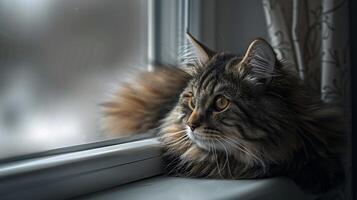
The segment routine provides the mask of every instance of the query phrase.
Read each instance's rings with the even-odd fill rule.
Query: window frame
[[[204,15],[202,11],[204,6],[206,10],[209,10],[211,14],[213,13],[214,3],[212,0],[208,0],[203,4],[203,0],[148,0],[148,60],[149,65],[147,69],[152,70],[156,67],[158,67],[162,64],[176,66],[180,64],[180,61],[178,57],[182,52],[182,47],[188,45],[186,34],[187,31],[194,35],[196,39],[201,40],[204,36],[203,32],[208,31],[212,33],[206,40],[210,43],[214,43],[214,38],[210,36],[214,35],[212,27],[205,25],[205,30],[203,30],[203,26],[201,22]],[[205,7],[210,6],[209,9]]]

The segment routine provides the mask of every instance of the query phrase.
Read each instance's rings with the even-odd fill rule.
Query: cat
[[[165,148],[164,156],[168,173],[179,176],[231,179],[249,179],[282,176],[289,177],[305,190],[312,193],[326,192],[342,184],[345,177],[341,157],[345,145],[344,120],[338,109],[322,102],[319,96],[315,94],[299,79],[292,66],[277,59],[272,47],[264,39],[258,38],[251,43],[243,57],[225,52],[214,52],[187,33],[188,38],[195,52],[195,57],[183,67],[157,67],[154,71],[141,73],[138,78],[121,86],[110,101],[103,104],[103,124],[105,132],[123,136],[141,133],[156,129]]]

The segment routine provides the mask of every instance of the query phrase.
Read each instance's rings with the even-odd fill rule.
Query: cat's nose
[[[198,127],[198,124],[196,124],[188,123],[188,125],[192,132],[193,131]]]
[[[200,127],[200,125],[202,118],[201,114],[199,113],[195,110],[194,109],[193,113],[192,113],[187,121],[187,125],[190,127],[191,131],[194,131],[199,125]]]

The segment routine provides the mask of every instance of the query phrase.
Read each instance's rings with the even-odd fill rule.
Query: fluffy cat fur
[[[270,45],[262,39],[257,39],[251,43],[244,57],[224,52],[217,53],[210,50],[188,34],[188,38],[191,42],[196,54],[193,64],[187,64],[184,68],[160,67],[153,71],[140,74],[138,78],[121,86],[111,100],[103,105],[104,113],[104,127],[106,132],[119,135],[130,135],[157,129],[161,140],[165,148],[165,157],[168,172],[175,175],[193,177],[204,177],[230,179],[246,179],[279,176],[288,176],[305,190],[316,193],[327,191],[343,182],[344,174],[340,159],[344,143],[344,130],[342,117],[336,109],[322,102],[319,97],[311,92],[291,69],[292,67],[278,61]],[[217,110],[214,105],[222,96],[229,105],[223,110]]]

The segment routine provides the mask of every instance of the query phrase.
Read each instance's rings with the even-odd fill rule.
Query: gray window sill
[[[63,154],[48,156],[8,163],[0,165],[0,200],[15,199],[63,199],[74,198],[99,200],[116,199],[144,199],[153,200],[168,199],[172,200],[179,199],[203,199],[207,200],[230,199],[262,199],[266,200],[273,199],[287,199],[292,200],[313,199],[301,191],[291,180],[284,178],[279,178],[255,180],[218,180],[198,179],[158,176],[163,173],[161,159],[161,145],[156,138],[137,141]]]
[[[66,199],[113,187],[122,184],[158,175],[162,173],[160,157],[161,153],[161,147],[156,138],[152,138],[131,142],[86,150],[60,154],[1,164],[0,167],[0,200],[15,199]]]
[[[122,186],[116,187],[109,190],[99,192],[84,196],[78,199],[101,200],[121,199],[130,200],[141,200],[139,199],[152,200],[168,199],[173,200],[197,200],[201,199],[208,200],[231,200],[236,199],[243,200],[247,199],[252,200],[306,200],[313,199],[312,196],[307,195],[298,188],[293,181],[286,178],[276,178],[256,180],[221,180],[195,179],[161,176],[163,177],[159,177],[151,178]]]

